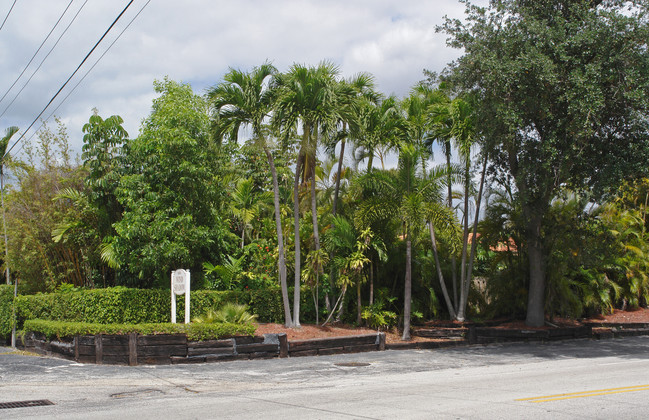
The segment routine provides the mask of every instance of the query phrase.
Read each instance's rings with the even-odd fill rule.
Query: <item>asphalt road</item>
[[[572,419],[649,418],[649,336],[602,341],[576,340],[546,344],[509,344],[438,350],[391,351],[344,355],[266,360],[225,362],[212,364],[138,367],[85,365],[58,359],[10,354],[0,354],[0,403],[30,400],[50,400],[54,405],[39,407],[0,409],[0,418],[33,418],[190,419],[234,418],[241,419],[444,419],[471,418]],[[0,353],[5,353],[11,349],[0,348]]]

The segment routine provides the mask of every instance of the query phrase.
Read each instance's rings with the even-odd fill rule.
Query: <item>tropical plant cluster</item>
[[[440,75],[428,71],[405,98],[380,93],[371,74],[361,73],[346,79],[335,64],[325,61],[315,65],[296,64],[281,72],[268,62],[248,70],[232,69],[201,96],[188,85],[167,79],[154,82],[157,97],[136,138],[130,138],[119,115],[102,118],[96,110],[83,128],[84,144],[81,158],[70,155],[65,127],[42,129],[35,144],[25,146],[25,158],[4,160],[14,179],[5,190],[8,261],[23,293],[116,286],[166,288],[173,268],[190,268],[193,288],[245,292],[269,291],[280,301],[281,314],[265,315],[251,296],[248,303],[261,320],[280,319],[288,326],[299,327],[304,316],[311,322],[351,321],[380,327],[398,324],[408,340],[411,320],[446,317],[463,321],[469,317],[524,316],[530,326],[542,326],[547,316],[581,316],[622,307],[645,306],[649,300],[647,215],[649,162],[649,104],[648,9],[641,1],[547,1],[493,0],[486,8],[467,3],[466,20],[447,20],[437,29],[449,35],[448,44],[465,52]],[[304,311],[305,294],[311,310]]]

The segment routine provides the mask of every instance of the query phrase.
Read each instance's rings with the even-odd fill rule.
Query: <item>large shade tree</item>
[[[492,0],[486,9],[467,3],[466,21],[448,19],[440,29],[448,34],[450,46],[464,49],[464,55],[450,66],[453,82],[477,96],[479,103],[476,125],[485,138],[495,140],[489,152],[493,157],[493,169],[514,178],[525,221],[525,245],[528,251],[530,279],[526,323],[532,326],[544,325],[547,248],[544,239],[544,221],[551,202],[561,188],[566,187],[598,195],[615,185],[625,176],[632,176],[645,171],[649,149],[647,112],[649,108],[649,55],[646,50],[649,37],[648,5],[646,1],[598,0],[555,0],[539,2],[520,0]]]

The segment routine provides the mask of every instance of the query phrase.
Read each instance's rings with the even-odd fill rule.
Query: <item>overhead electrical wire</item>
[[[27,69],[31,64],[45,43],[49,38],[67,12],[74,0],[70,0],[67,6],[57,21],[38,48],[29,61],[20,74],[0,99],[1,103],[18,81],[23,75]]]
[[[74,86],[68,93],[51,113],[43,121],[48,121],[56,112],[63,104],[68,98],[85,79],[89,74],[96,66],[99,62],[108,52],[112,47],[120,38],[147,6],[151,0],[148,0],[140,9],[138,12],[129,22],[107,48],[102,54],[95,62],[86,72],[83,76]],[[44,123],[39,126],[39,129],[34,130],[30,136],[27,141],[30,141],[39,130],[43,127]],[[23,142],[21,146],[15,154],[17,155],[23,150],[25,143]]]
[[[0,29],[1,31],[4,26],[15,5],[17,1],[18,0],[14,0],[14,1],[9,11],[3,21],[1,25],[0,24]]]
[[[12,100],[5,108],[0,114],[0,118],[5,115],[7,111],[13,104],[35,75],[40,69],[44,63],[56,47],[62,38],[76,19],[88,1],[86,0],[78,10],[71,21],[68,24],[64,30],[59,36],[54,44],[50,49],[46,55],[41,61],[36,69],[32,73],[26,82],[22,87],[16,94]]]
[[[130,0],[129,2],[104,33],[100,39],[95,44],[91,50],[87,54],[75,70],[54,95],[28,127],[6,152],[2,157],[3,158],[7,156],[19,142],[23,139],[25,135],[33,126],[43,114],[56,98],[78,71],[111,30],[135,0]]]

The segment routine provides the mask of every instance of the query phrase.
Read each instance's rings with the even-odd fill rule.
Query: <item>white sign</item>
[[[179,269],[171,272],[171,322],[176,324],[176,295],[180,295],[185,294],[185,324],[190,323],[190,270]]]
[[[172,289],[174,294],[179,295],[185,294],[186,290],[186,271],[182,269],[178,269],[180,270],[175,270],[172,274]]]

